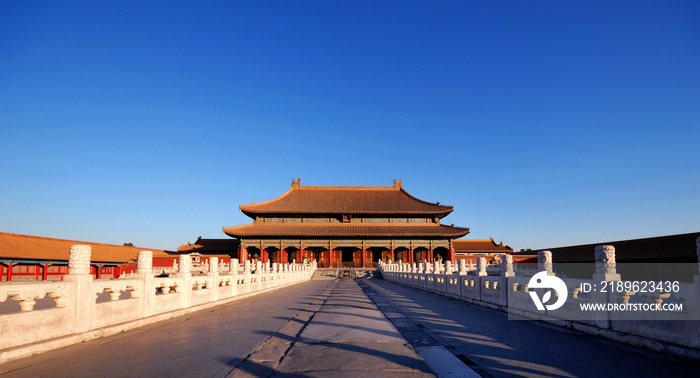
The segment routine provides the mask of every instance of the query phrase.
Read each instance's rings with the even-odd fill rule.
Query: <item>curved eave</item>
[[[434,225],[376,224],[354,225],[342,224],[275,224],[254,223],[236,227],[224,227],[223,232],[232,237],[239,238],[307,238],[326,237],[375,238],[379,237],[386,238],[423,238],[427,239],[444,238],[452,239],[462,237],[469,233],[469,228],[432,224]]]

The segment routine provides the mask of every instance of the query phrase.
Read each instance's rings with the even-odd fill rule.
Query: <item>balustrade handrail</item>
[[[0,315],[0,327],[3,331],[3,336],[0,340],[0,363],[59,347],[122,331],[251,295],[309,280],[317,268],[315,261],[307,264],[264,264],[257,262],[253,267],[250,261],[245,261],[241,267],[237,259],[232,259],[228,271],[223,271],[216,257],[210,257],[204,275],[193,274],[191,255],[180,255],[176,269],[177,273],[162,278],[160,269],[154,272],[152,265],[152,251],[142,251],[138,253],[136,273],[116,279],[94,279],[89,270],[91,246],[74,245],[70,247],[68,273],[63,277],[63,281],[11,282],[0,283],[0,303],[10,299],[19,302],[21,311]],[[55,308],[33,310],[37,300],[47,296],[54,298]],[[109,293],[109,301],[96,302],[97,294]]]
[[[614,246],[605,245],[595,247],[595,272],[588,278],[569,278],[553,269],[551,251],[539,251],[537,269],[514,267],[511,256],[503,255],[497,274],[493,274],[494,267],[487,265],[484,258],[479,258],[475,266],[460,259],[455,270],[450,262],[409,264],[378,262],[378,270],[384,279],[494,309],[510,311],[519,316],[528,317],[572,328],[636,345],[652,345],[654,350],[662,350],[672,354],[700,359],[700,296],[700,275],[696,274],[691,282],[675,282],[672,290],[638,292],[632,288],[623,290],[618,289],[598,294],[589,288],[603,284],[621,286],[620,284],[633,285],[635,281],[624,281],[616,269]],[[541,312],[535,308],[534,298],[529,285],[535,274],[545,274],[562,281],[570,302],[563,302],[559,313]],[[591,301],[593,297],[618,307],[632,303],[632,299],[637,299],[637,303],[658,305],[665,304],[683,304],[682,310],[664,310],[662,320],[649,321],[649,315],[640,316],[637,320],[626,318],[624,313],[606,312],[590,315],[581,304]],[[696,241],[698,257],[700,261],[700,237]],[[578,313],[591,318],[573,318]],[[583,291],[584,285],[588,285],[588,291]]]

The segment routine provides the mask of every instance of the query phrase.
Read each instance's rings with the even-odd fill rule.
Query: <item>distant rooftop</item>
[[[78,244],[83,245],[88,245],[92,246],[91,263],[117,263],[122,264],[136,259],[137,253],[142,250],[149,250],[153,252],[153,257],[174,257],[163,250],[125,246],[80,241],[50,238],[0,232],[0,259],[59,261],[68,261],[70,246]]]

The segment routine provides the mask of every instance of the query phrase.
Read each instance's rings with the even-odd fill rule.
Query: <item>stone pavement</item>
[[[536,321],[522,320],[509,320],[506,313],[489,309],[378,279],[357,281],[367,288],[375,302],[390,319],[399,318],[404,325],[402,333],[413,345],[428,344],[435,340],[483,376],[506,377],[611,377],[627,376],[642,377],[677,376],[696,376],[700,370],[700,362],[675,357],[619,343],[596,336]],[[429,335],[427,339],[418,333],[411,335],[418,329]]]
[[[276,332],[228,376],[237,378],[279,375],[312,377],[316,376],[351,377],[365,376],[382,377],[404,376],[413,377],[434,377],[430,368],[372,302],[353,279],[332,280],[332,285],[326,289],[326,295],[319,296],[285,326]]]

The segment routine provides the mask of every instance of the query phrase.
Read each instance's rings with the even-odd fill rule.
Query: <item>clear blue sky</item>
[[[539,248],[700,231],[700,3],[693,1],[574,2],[570,1],[350,1],[132,2],[2,1],[0,12],[0,231],[117,244],[128,242],[146,248],[173,249],[200,236],[221,238],[221,227],[250,222],[237,205],[276,198],[290,187],[292,178],[302,177],[302,185],[388,186],[402,178],[405,190],[419,198],[454,206],[455,211],[442,222],[472,228],[468,238],[494,238],[516,248]]]

